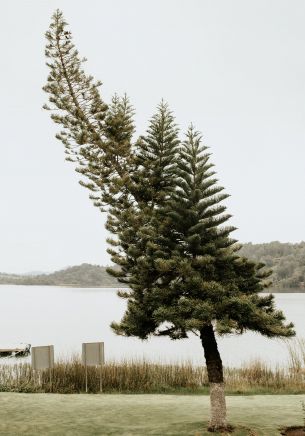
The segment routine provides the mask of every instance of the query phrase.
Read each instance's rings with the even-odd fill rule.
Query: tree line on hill
[[[248,243],[244,244],[240,252],[243,255],[258,262],[263,263],[274,272],[271,277],[272,283],[271,291],[276,292],[305,292],[305,242],[293,244],[275,241],[268,243],[256,244]],[[0,284],[40,285],[59,286],[88,287],[118,287],[119,284],[115,277],[110,276],[106,271],[106,267],[85,263],[81,265],[69,267],[65,269],[48,274],[28,275],[21,275],[0,273]]]
[[[266,267],[274,271],[271,277],[272,283],[271,290],[275,292],[305,292],[305,242],[303,241],[299,243],[283,243],[276,241],[268,243],[254,244],[250,243],[244,244],[240,253],[245,256],[256,261],[264,263]]]

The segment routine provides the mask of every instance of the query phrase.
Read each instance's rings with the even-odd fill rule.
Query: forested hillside
[[[275,242],[256,244],[248,243],[243,245],[240,254],[257,261],[265,263],[267,267],[273,270],[273,274],[271,278],[273,281],[272,291],[277,292],[305,292],[305,241],[297,244]],[[17,275],[0,273],[0,284],[41,285],[65,286],[84,287],[115,287],[119,286],[118,282],[106,272],[106,267],[88,264],[82,264],[82,265],[70,267],[50,274],[30,275]]]
[[[32,275],[24,276],[20,275],[2,274],[0,272],[0,284],[9,284],[32,285],[43,285],[85,287],[114,287],[118,286],[117,280],[106,272],[106,267],[88,264],[83,264],[81,265],[72,267],[49,274]]]
[[[273,274],[271,278],[273,282],[272,290],[280,292],[289,291],[305,292],[304,284],[305,280],[305,242],[295,244],[289,243],[281,243],[277,241],[268,243],[256,244],[249,243],[244,244],[240,253],[251,259],[265,263],[267,267],[273,270]]]

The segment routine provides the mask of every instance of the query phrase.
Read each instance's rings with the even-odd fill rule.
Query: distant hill
[[[106,267],[84,263],[80,265],[69,267],[65,269],[48,274],[28,275],[21,275],[0,273],[0,284],[34,285],[66,286],[77,287],[115,287],[119,286],[118,281],[106,272]]]
[[[273,274],[271,277],[273,284],[269,291],[276,292],[305,292],[305,241],[297,244],[274,242],[259,244],[246,243],[238,253],[256,261],[265,263],[267,267],[273,270]],[[106,267],[84,263],[84,264],[67,268],[50,274],[26,275],[20,275],[0,273],[0,284],[41,285],[83,287],[119,287],[120,285],[117,280],[106,272]]]
[[[244,245],[239,253],[249,258],[263,263],[270,269],[272,269],[273,273],[271,277],[273,284],[271,290],[274,292],[305,292],[305,242],[298,243],[294,244],[290,243],[283,243],[276,241],[268,243],[256,244],[248,243]]]

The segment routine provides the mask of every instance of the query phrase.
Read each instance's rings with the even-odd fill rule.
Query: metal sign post
[[[49,373],[50,389],[52,389],[52,370],[54,367],[54,345],[47,345],[49,346],[44,346],[32,347],[31,358],[32,369],[35,371],[39,371],[39,384],[41,384],[41,375],[40,371],[45,369],[49,369]]]
[[[87,366],[100,366],[100,392],[102,392],[102,365],[104,365],[105,358],[104,357],[104,342],[97,342],[93,343],[82,343],[82,361],[85,368],[85,382],[86,392],[88,392],[88,381]]]

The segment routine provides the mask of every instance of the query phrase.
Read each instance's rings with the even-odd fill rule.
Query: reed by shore
[[[121,362],[110,362],[104,365],[101,370],[102,390],[106,393],[184,393],[203,394],[208,393],[208,382],[205,366],[195,366],[190,363],[171,364],[153,363],[146,361],[125,361]],[[305,394],[305,339],[296,339],[288,344],[289,358],[286,366],[273,368],[261,361],[253,361],[238,368],[225,368],[226,391],[230,394]],[[6,364],[0,365],[0,391],[29,392],[81,393],[85,391],[85,372],[79,357],[75,356],[69,360],[64,360],[56,363],[54,369],[36,374],[28,363],[10,365]],[[88,367],[88,391],[92,393],[100,393],[100,368]]]

